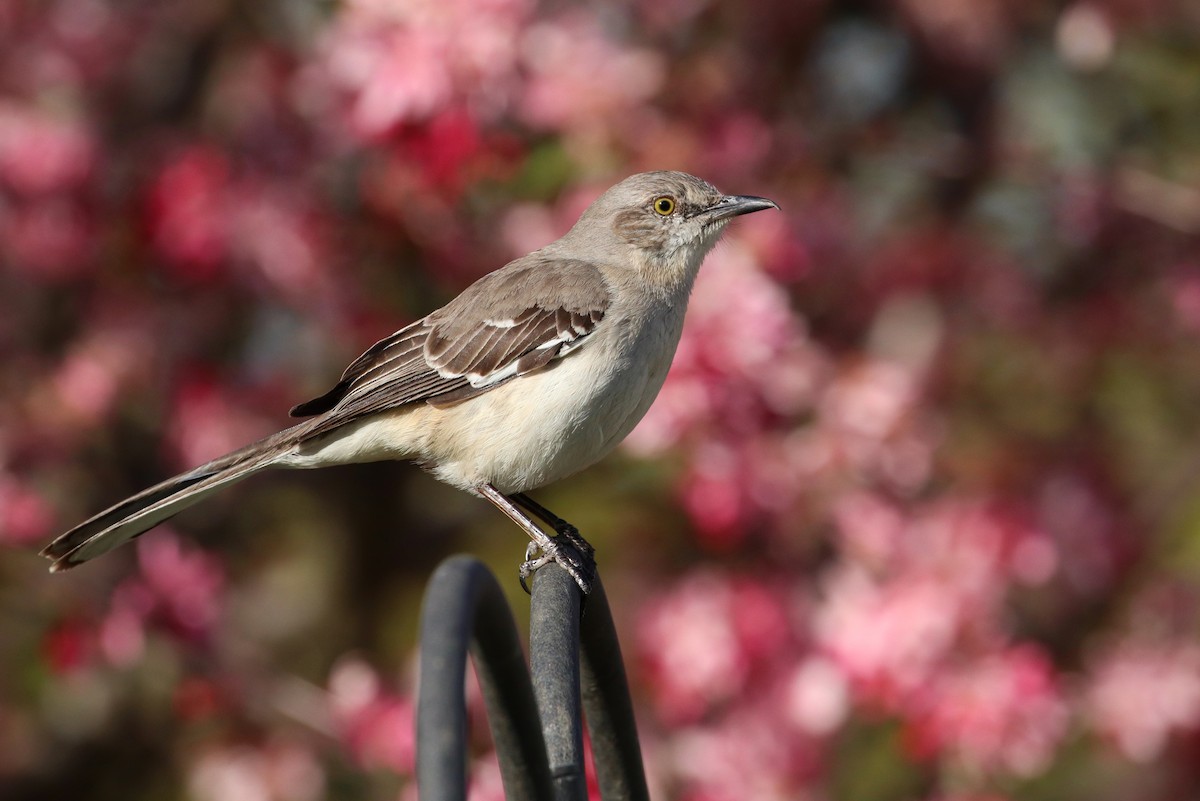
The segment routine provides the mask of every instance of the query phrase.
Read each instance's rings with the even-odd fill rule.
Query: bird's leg
[[[557,563],[572,576],[585,596],[591,593],[596,572],[592,547],[584,541],[572,527],[540,506],[533,512],[554,527],[553,519],[574,531],[573,537],[554,526],[560,536],[551,537],[536,524],[517,504],[516,498],[523,496],[507,496],[487,482],[476,487],[477,492],[492,503],[526,532],[532,541],[527,549],[525,562],[521,565],[519,574],[522,587],[528,592],[527,580],[533,572],[552,561]],[[542,513],[549,515],[553,520],[544,517]]]
[[[594,556],[595,548],[583,538],[576,527],[558,516],[548,509],[535,501],[524,493],[516,493],[509,498],[533,514],[552,527],[558,535],[564,537],[582,553],[587,556]]]

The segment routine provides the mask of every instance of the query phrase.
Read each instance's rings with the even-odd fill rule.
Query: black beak
[[[703,212],[704,216],[708,217],[710,221],[719,221],[746,214],[769,209],[779,209],[778,205],[769,199],[761,197],[744,195],[732,195],[723,197]]]

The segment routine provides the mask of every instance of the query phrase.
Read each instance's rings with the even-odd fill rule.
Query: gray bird
[[[373,345],[347,368],[338,383],[326,394],[292,408],[291,415],[310,419],[147,489],[105,510],[58,537],[42,551],[54,571],[69,569],[130,540],[218,490],[267,468],[307,468],[390,459],[413,460],[445,482],[491,501],[532,538],[520,574],[523,586],[530,573],[553,559],[570,572],[584,593],[590,592],[595,568],[592,549],[572,526],[524,494],[590,466],[610,452],[640,421],[662,386],[680,338],[688,298],[701,263],[732,217],[778,206],[766,198],[723,194],[707,182],[685,173],[661,171],[630,176],[601,195],[562,238],[479,279],[448,304]],[[532,518],[538,518],[556,532],[550,537]]]

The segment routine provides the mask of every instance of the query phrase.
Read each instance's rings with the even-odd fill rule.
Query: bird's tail
[[[103,554],[143,533],[222,488],[274,465],[304,439],[305,429],[312,427],[306,422],[249,445],[194,469],[166,480],[110,507],[61,535],[41,551],[41,555],[53,561],[51,572],[63,571]]]

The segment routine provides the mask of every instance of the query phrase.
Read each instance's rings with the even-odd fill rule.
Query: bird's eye
[[[653,204],[654,210],[660,215],[665,217],[670,215],[676,210],[676,203],[674,199],[668,196],[663,196],[656,199]]]

